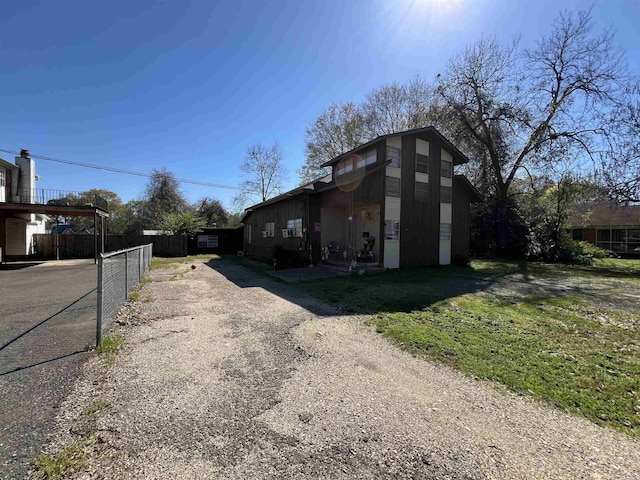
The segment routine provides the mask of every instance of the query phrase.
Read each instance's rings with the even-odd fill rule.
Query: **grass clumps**
[[[32,478],[46,480],[54,480],[66,478],[83,468],[86,464],[86,457],[83,446],[76,440],[58,452],[41,454],[35,460],[36,472]]]

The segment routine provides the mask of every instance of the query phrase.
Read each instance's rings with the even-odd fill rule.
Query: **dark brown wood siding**
[[[460,180],[454,178],[453,185],[452,225],[451,240],[451,257],[452,263],[467,262],[470,258],[470,199],[467,190]]]
[[[400,267],[438,265],[439,261],[440,192],[440,174],[441,144],[437,138],[423,134],[419,135],[407,135],[402,138],[401,197],[400,240]],[[415,201],[415,165],[416,143],[417,137],[429,142],[429,173],[428,198],[426,202]]]
[[[248,214],[244,223],[245,228],[244,245],[245,253],[253,258],[264,260],[272,260],[275,245],[281,245],[284,249],[310,251],[309,236],[310,229],[309,216],[309,195],[301,194],[284,200],[258,208]],[[284,238],[281,231],[287,228],[287,220],[302,218],[304,232],[302,237]],[[275,237],[263,237],[262,233],[267,222],[275,222]],[[251,244],[248,240],[249,232],[247,227],[251,224]]]
[[[320,195],[308,195],[309,203],[309,219],[308,236],[310,244],[313,265],[321,261],[321,234],[320,230],[321,226],[321,214],[320,210],[321,206],[320,201]]]

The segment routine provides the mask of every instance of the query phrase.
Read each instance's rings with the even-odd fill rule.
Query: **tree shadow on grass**
[[[475,274],[470,268],[454,267],[427,267],[396,270],[382,270],[361,275],[328,278],[288,284],[250,270],[230,259],[211,259],[206,265],[224,276],[240,288],[262,288],[304,308],[317,315],[326,316],[341,314],[373,314],[379,312],[407,312],[423,309],[443,300],[461,295],[486,290],[503,275],[484,276]]]

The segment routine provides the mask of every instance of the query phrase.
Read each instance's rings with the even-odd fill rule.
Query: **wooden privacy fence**
[[[79,258],[95,258],[95,240],[93,235],[77,235],[33,234],[35,250],[35,255],[40,258],[49,259],[57,258],[56,253],[59,248],[59,259]],[[156,257],[175,257],[187,255],[187,237],[175,235],[106,235],[105,251],[114,251],[121,250],[144,244],[153,244],[153,252]]]

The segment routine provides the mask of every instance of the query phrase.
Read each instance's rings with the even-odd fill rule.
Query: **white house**
[[[47,215],[40,213],[27,213],[5,209],[0,209],[0,246],[3,256],[25,256],[33,253],[33,234],[46,233],[46,227]],[[35,163],[27,150],[22,150],[20,156],[15,157],[15,164],[0,158],[0,204],[36,204],[36,184]]]

